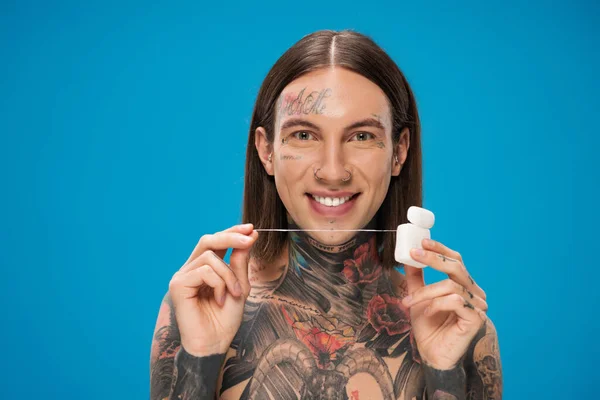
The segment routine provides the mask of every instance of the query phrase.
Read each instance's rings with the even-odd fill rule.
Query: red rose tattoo
[[[412,349],[412,360],[420,364],[422,361],[420,357],[414,337],[410,321],[410,316],[409,311],[402,303],[400,299],[391,296],[387,294],[373,296],[367,307],[367,320],[371,327],[379,334],[386,334],[389,336],[400,335],[409,332],[410,345]]]
[[[402,303],[400,299],[391,296],[387,294],[375,295],[368,304],[367,313],[367,318],[375,330],[380,334],[384,329],[388,335],[391,336],[408,332],[411,328],[410,320],[407,308]]]
[[[353,259],[345,260],[343,264],[344,266],[342,272],[350,283],[371,283],[380,277],[382,272],[382,266],[378,258],[377,250],[375,246],[375,237],[359,246],[354,252]]]

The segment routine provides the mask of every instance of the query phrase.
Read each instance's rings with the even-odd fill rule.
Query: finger
[[[253,228],[254,228],[252,223],[248,223],[244,224],[241,224],[235,225],[220,232],[235,232],[240,233],[245,235],[249,235],[253,230]]]
[[[201,265],[205,264],[210,265],[213,269],[225,282],[230,293],[236,297],[242,294],[241,286],[235,274],[227,263],[222,259],[216,255],[213,250],[206,251],[189,265],[197,264]]]
[[[408,307],[418,304],[424,301],[431,300],[451,294],[458,294],[464,299],[472,304],[476,307],[484,311],[488,311],[488,305],[486,301],[471,292],[465,287],[450,279],[446,279],[423,287],[403,299],[403,303]]]
[[[424,249],[434,251],[432,252],[438,253],[459,261],[463,262],[461,254],[451,249],[439,242],[435,241],[431,239],[422,239],[422,245]]]
[[[204,280],[205,285],[213,289],[214,293],[213,295],[215,300],[218,304],[222,306],[225,302],[226,290],[226,284],[224,280],[216,273],[211,265],[204,265],[204,266],[188,272],[187,275],[190,275],[192,280],[195,274],[199,276]]]
[[[191,254],[187,260],[186,264],[199,256],[207,250],[213,250],[222,259],[229,248],[248,248],[253,244],[254,240],[250,239],[250,234],[254,231],[249,224],[250,228],[246,228],[242,226],[231,227],[229,230],[224,231],[213,234],[207,234],[202,236]]]
[[[458,252],[449,248],[440,242],[430,239],[423,239],[422,244],[423,248],[434,252],[451,259],[447,261],[456,260],[464,265],[464,261],[461,254]],[[466,274],[469,281],[471,285],[470,287],[472,291],[476,293],[485,300],[485,292],[476,284],[468,272]]]
[[[430,305],[425,309],[424,314],[427,316],[431,316],[439,312],[445,311],[448,312],[452,311],[456,313],[458,317],[473,323],[480,323],[485,320],[485,312],[474,306],[468,301],[458,294],[451,294],[445,296],[439,297],[431,301]]]
[[[232,270],[236,276],[240,284],[242,289],[242,293],[247,297],[250,291],[250,284],[248,278],[248,266],[250,249],[238,249],[233,249],[230,259],[230,266]],[[255,241],[258,237],[258,232],[254,231],[251,236]]]
[[[423,269],[419,268],[412,267],[404,264],[404,268],[407,286],[408,293],[411,294],[421,288],[425,286],[424,280]]]
[[[411,256],[416,260],[448,275],[453,280],[469,289],[473,293],[485,300],[485,293],[474,281],[461,261],[429,250],[411,249]]]
[[[186,297],[190,297],[197,296],[199,290],[201,290],[205,287],[210,287],[214,292],[215,299],[220,306],[224,303],[225,297],[226,285],[222,278],[217,275],[210,265],[203,265],[184,273],[177,273],[172,280],[170,286],[170,291],[176,294],[180,294]],[[184,290],[186,289],[193,289],[191,290]]]

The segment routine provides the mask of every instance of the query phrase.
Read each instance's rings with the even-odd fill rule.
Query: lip
[[[315,192],[311,193],[306,193],[311,209],[321,216],[326,217],[340,217],[348,213],[353,208],[360,193],[342,192],[335,192],[335,196],[330,192]],[[311,194],[321,197],[344,197],[356,195],[342,205],[331,207],[321,204],[314,199]]]

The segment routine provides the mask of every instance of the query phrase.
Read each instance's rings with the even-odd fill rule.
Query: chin
[[[355,236],[357,232],[330,232],[332,233],[324,232],[307,232],[311,237],[322,244],[329,245],[340,245],[346,243],[350,240]]]

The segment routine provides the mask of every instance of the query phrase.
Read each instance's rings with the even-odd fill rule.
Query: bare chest
[[[399,299],[391,294],[372,292],[365,298],[358,296],[352,304],[330,301],[318,302],[319,298],[308,299],[279,292],[249,299],[243,323],[231,347],[221,375],[219,395],[224,399],[386,399],[422,397],[423,383],[418,355],[413,351],[409,318]]]

